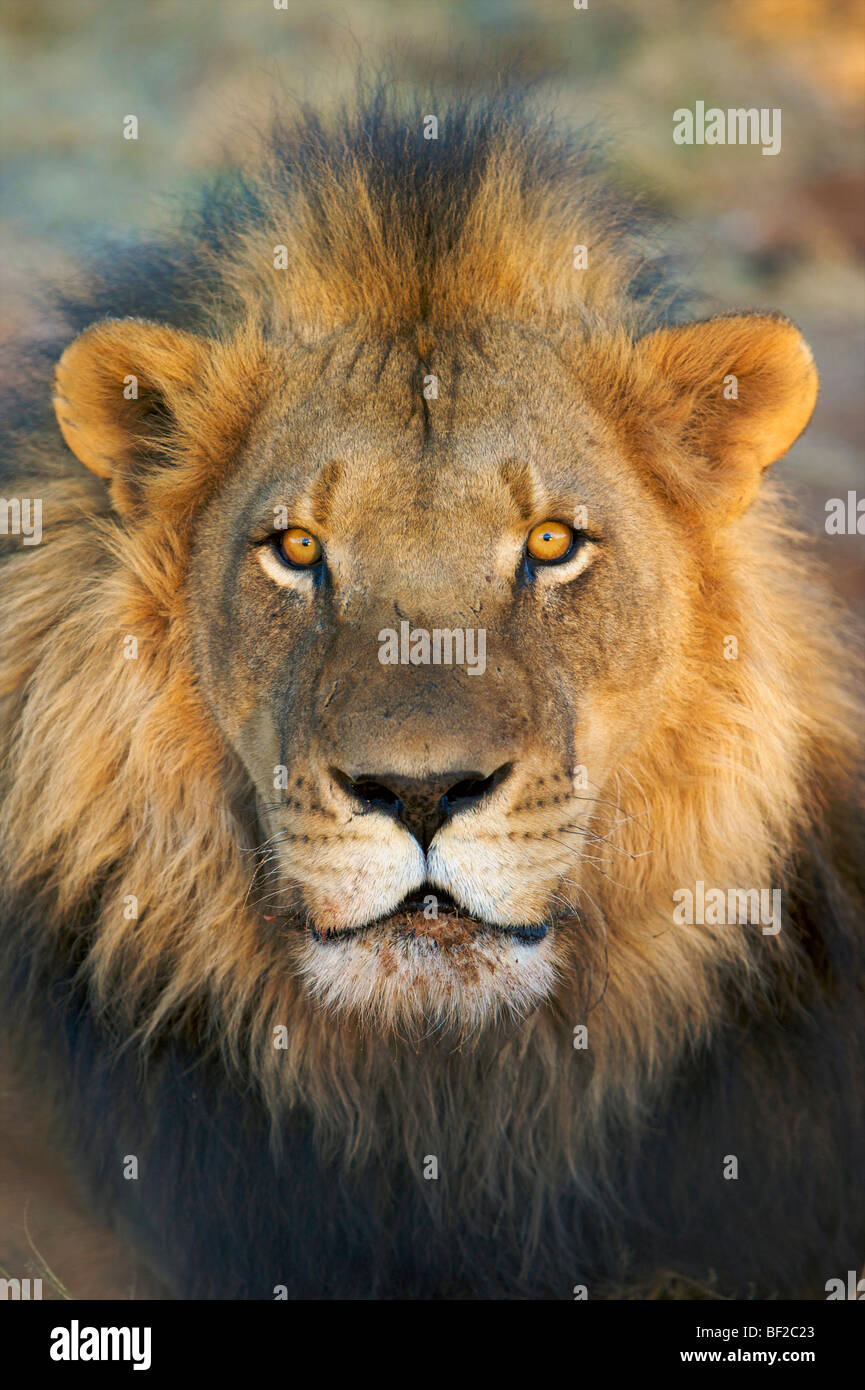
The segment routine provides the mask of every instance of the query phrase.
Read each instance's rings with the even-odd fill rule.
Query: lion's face
[[[455,339],[423,374],[409,348],[350,344],[307,361],[302,391],[270,401],[231,477],[197,524],[187,590],[194,618],[196,660],[208,701],[254,783],[264,854],[252,894],[276,929],[302,936],[300,967],[310,989],[330,1003],[371,1012],[444,1015],[472,1024],[501,1010],[524,1012],[551,990],[569,946],[562,939],[579,906],[582,860],[593,853],[595,799],[641,727],[661,709],[669,654],[680,641],[681,616],[670,598],[679,565],[675,531],[624,462],[617,444],[553,352],[500,329],[477,347]],[[546,520],[574,527],[573,539],[554,563],[531,555],[526,538]],[[435,372],[439,397],[424,401],[418,377]],[[312,555],[290,558],[295,531]]]
[[[516,324],[379,339],[346,329],[323,344],[275,346],[247,331],[225,344],[134,321],[96,326],[71,344],[58,369],[58,416],[68,444],[106,479],[131,546],[159,546],[180,577],[157,579],[165,634],[173,634],[211,718],[251,788],[248,906],[258,913],[258,953],[328,1006],[398,1030],[446,1023],[469,1032],[501,1015],[523,1016],[566,980],[571,988],[595,959],[640,980],[648,927],[640,922],[640,853],[618,850],[623,784],[649,745],[675,750],[677,725],[694,716],[689,662],[724,664],[707,602],[707,556],[750,503],[762,470],[795,438],[813,408],[817,377],[797,330],[781,319],[741,316],[652,333],[636,343],[619,334],[586,351]],[[610,883],[629,896],[627,932],[594,897]],[[141,390],[118,401],[120,383],[133,379]],[[732,374],[738,385],[732,406],[722,390]]]

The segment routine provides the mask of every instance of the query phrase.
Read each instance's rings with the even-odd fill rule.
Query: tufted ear
[[[818,377],[811,353],[797,327],[780,315],[736,314],[653,332],[638,342],[637,350],[642,362],[663,379],[687,463],[674,468],[673,491],[727,519],[740,515],[755,497],[763,472],[787,451],[808,423],[817,398]],[[700,461],[694,473],[694,456]]]
[[[176,413],[206,371],[212,349],[207,341],[186,332],[137,319],[108,320],[88,328],[66,348],[56,367],[53,405],[64,440],[80,461],[97,474],[112,481],[112,499],[119,510],[127,510],[137,500],[137,486],[146,468],[165,460],[176,429]]]

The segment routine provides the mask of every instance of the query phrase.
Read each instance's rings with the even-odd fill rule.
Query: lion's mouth
[[[309,931],[320,942],[343,941],[383,929],[406,940],[422,938],[432,943],[447,947],[470,944],[483,935],[514,939],[525,944],[538,943],[548,934],[550,927],[548,922],[525,924],[494,924],[471,914],[448,894],[430,885],[424,885],[405,898],[393,912],[358,926],[346,929],[321,929],[310,923]]]

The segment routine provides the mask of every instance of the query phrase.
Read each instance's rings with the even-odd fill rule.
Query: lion
[[[175,233],[108,252],[54,295],[50,332],[14,350],[6,412],[5,495],[42,508],[42,543],[4,537],[2,971],[9,1078],[47,1112],[40,1152],[110,1264],[128,1259],[150,1289],[170,1298],[818,1298],[865,1253],[865,1138],[862,711],[853,632],[816,568],[771,469],[806,427],[817,399],[818,371],[798,328],[780,313],[738,311],[696,319],[648,225],[611,184],[595,149],[507,94],[440,107],[434,140],[424,110],[379,92],[328,119],[308,111],[274,125],[257,164],[218,185]],[[76,1274],[38,1248],[75,1298]]]

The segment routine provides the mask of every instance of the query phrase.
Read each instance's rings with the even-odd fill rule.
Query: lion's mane
[[[387,1175],[407,1155],[442,1153],[442,1180],[418,1199],[434,1232],[405,1275],[408,1289],[471,1249],[478,1291],[558,1289],[570,1230],[585,1232],[573,1279],[586,1269],[609,1282],[647,1273],[619,1230],[624,1207],[637,1223],[663,1223],[688,1187],[688,1157],[660,1141],[658,1115],[669,1134],[712,1138],[722,1096],[736,1093],[743,1118],[740,1161],[765,1165],[766,1249],[753,1262],[769,1289],[798,1287],[815,1274],[814,1249],[837,1251],[863,1217],[844,1215],[850,1153],[862,1152],[863,1071],[846,1047],[862,997],[862,801],[852,637],[820,586],[775,484],[705,562],[700,646],[661,736],[643,748],[606,792],[614,870],[585,880],[584,950],[554,1002],[518,1027],[412,1045],[338,1024],[308,1002],[251,901],[256,830],[247,786],[195,680],[184,604],[185,541],[208,462],[209,439],[240,441],[255,400],[262,345],[277,334],[315,341],[359,322],[383,336],[415,326],[421,359],[427,334],[499,315],[579,340],[594,354],[590,388],[630,450],[649,452],[653,421],[675,405],[634,370],[627,343],[679,312],[663,267],[596,178],[595,156],[500,102],[447,112],[447,139],[418,151],[421,114],[401,119],[381,95],[327,129],[310,115],[275,129],[257,172],[215,188],[186,226],[162,241],[114,250],[51,298],[52,332],[38,342],[14,345],[3,436],[4,493],[44,499],[43,545],[22,549],[7,539],[2,566],[2,983],[12,1024],[60,1107],[88,1136],[77,1144],[90,1183],[114,1193],[123,1219],[145,1246],[156,1224],[110,1177],[106,1130],[150,1141],[154,1165],[218,1190],[224,1148],[247,1137],[254,1179],[277,1207],[287,1200],[267,1162],[308,1174],[312,1141],[331,1177],[331,1215],[310,1197],[310,1221],[349,1210],[341,1162],[348,1155],[400,1240],[420,1220],[394,1198]],[[64,451],[50,413],[50,373],[66,341],[106,311],[219,336],[234,366],[234,393],[202,394],[195,466],[177,459],[170,528],[159,515],[140,522],[134,546],[111,513],[105,487]],[[670,928],[670,884],[783,884],[786,927],[771,943]],[[203,1265],[234,1261],[228,1288],[247,1293],[256,1280],[224,1236],[170,1276],[176,1291],[210,1292],[221,1286]],[[788,1238],[785,1200],[817,1184],[839,1228]],[[549,269],[581,239],[594,249],[578,301]],[[266,1245],[266,1220],[247,1194],[232,1219]],[[727,1288],[747,1292],[721,1231],[717,1263]],[[736,663],[718,661],[724,633],[745,633],[746,652]],[[594,1033],[590,1060],[575,1057],[570,1034],[585,1021]],[[154,1095],[154,1120],[139,1124],[129,1090]],[[261,274],[278,243],[287,246],[285,275]],[[625,1174],[639,1146],[647,1179],[638,1192]],[[847,1137],[838,1152],[823,1152],[820,1123]],[[272,1048],[273,1028],[287,1025],[288,1049]],[[136,659],[124,659],[124,635],[139,637]],[[359,1249],[365,1218],[346,1216]],[[652,1244],[654,1267],[668,1254],[662,1238]]]

